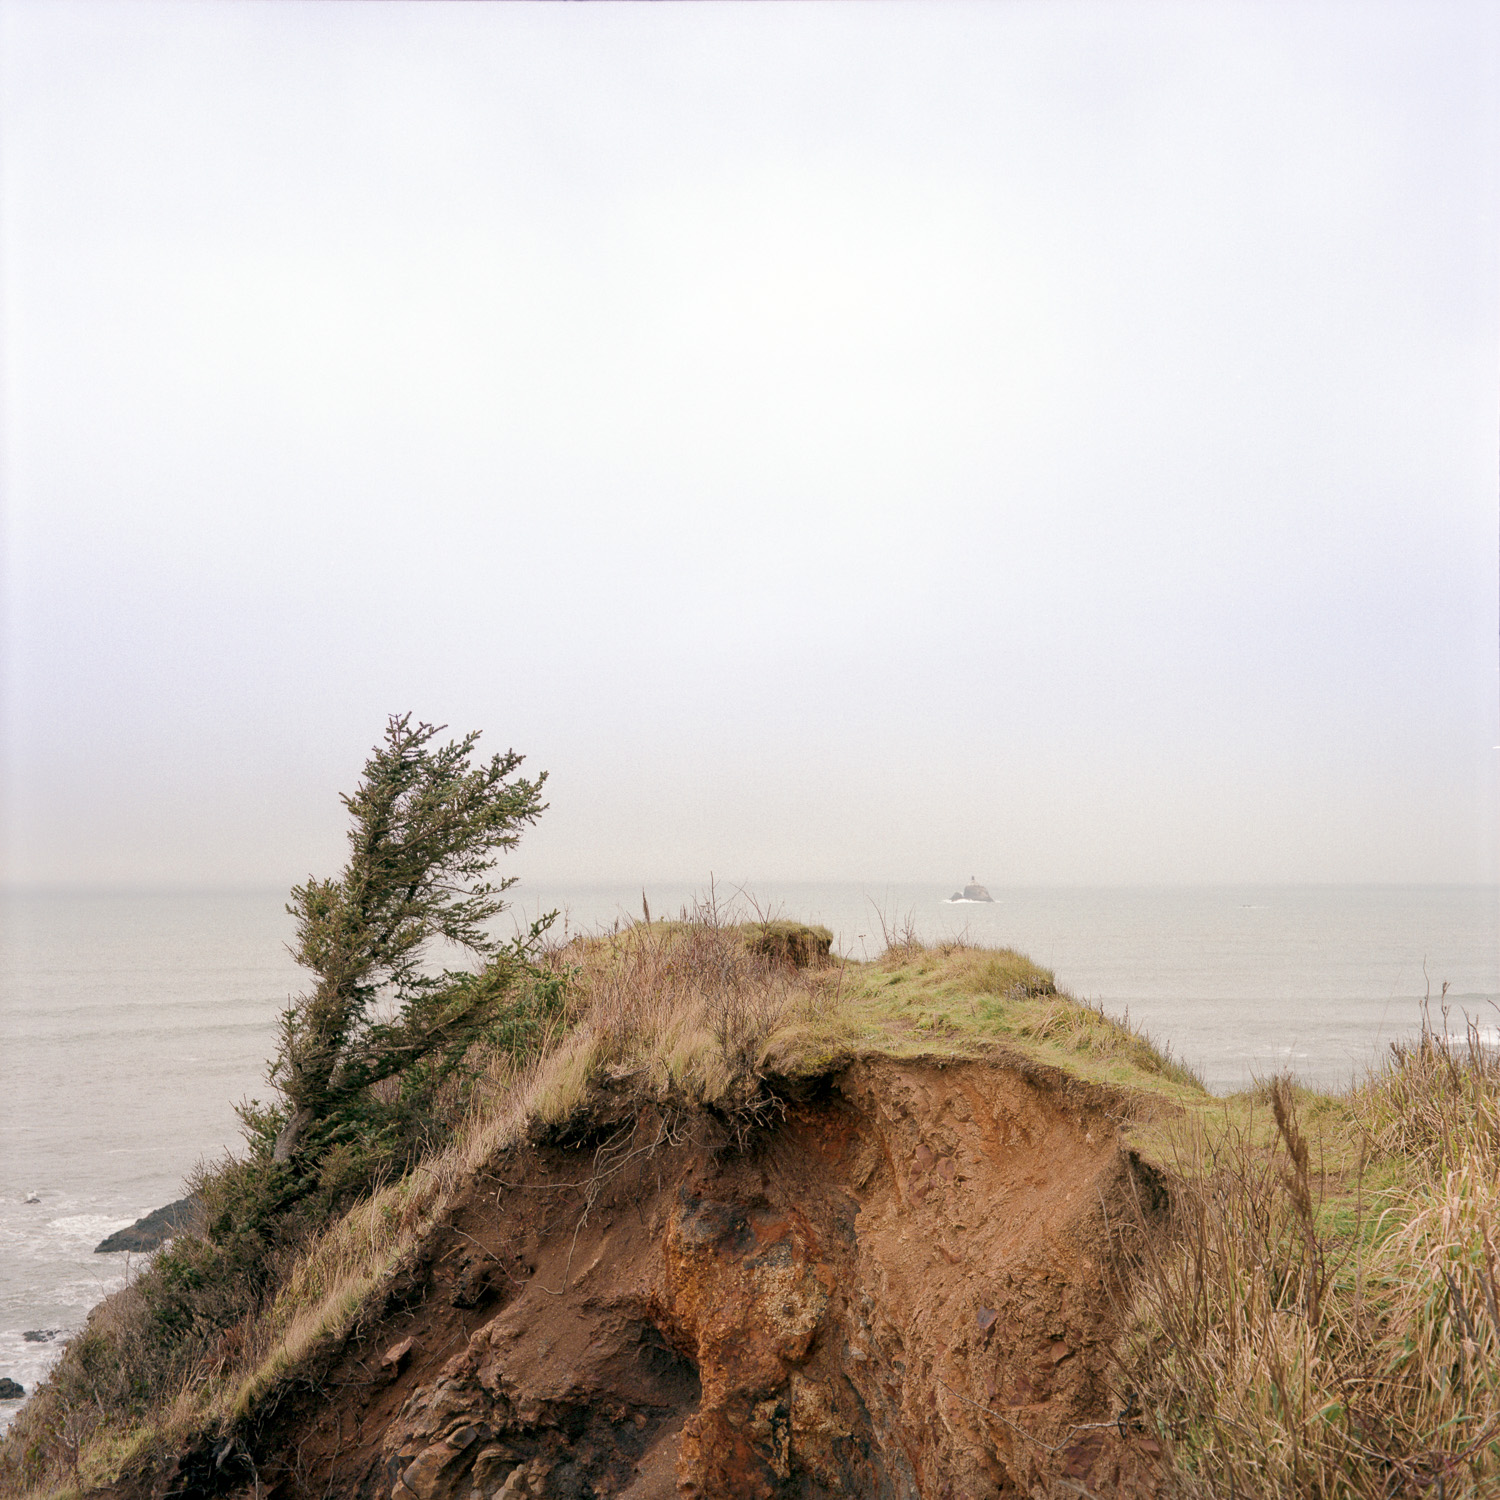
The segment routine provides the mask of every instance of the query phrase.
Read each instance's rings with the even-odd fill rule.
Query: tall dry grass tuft
[[[1134,1332],[1121,1360],[1137,1401],[1172,1450],[1175,1483],[1183,1495],[1269,1495],[1391,1500],[1397,1496],[1493,1496],[1500,1493],[1500,1291],[1496,1253],[1500,1227],[1500,1159],[1494,1126],[1500,1101],[1500,1069],[1472,1026],[1464,1043],[1427,1027],[1417,1043],[1393,1048],[1388,1065],[1338,1102],[1301,1095],[1283,1078],[1263,1086],[1248,1109],[1226,1104],[1217,1118],[1196,1114],[1177,1135],[1171,1232],[1139,1236],[1142,1273]],[[1315,1140],[1303,1116],[1315,1110],[1323,1134]]]
[[[918,931],[914,909],[909,909],[904,915],[897,911],[889,914],[871,898],[870,903],[881,932],[882,950],[877,962],[888,968],[907,963],[927,950],[927,944]],[[953,948],[965,945],[952,943]]]
[[[821,992],[791,958],[784,933],[779,943],[756,942],[766,924],[737,924],[716,905],[704,904],[678,921],[639,923],[620,935],[579,940],[570,949],[572,1010],[577,1019],[570,1042],[576,1053],[617,1082],[629,1078],[639,1092],[665,1100],[733,1111],[748,1106],[761,1092],[768,1041],[787,1020],[816,1006]]]
[[[1486,1044],[1477,1021],[1467,1016],[1461,1038],[1450,1032],[1451,1013],[1445,1005],[1440,1012],[1440,1025],[1434,1025],[1430,1006],[1425,1006],[1420,1036],[1413,1042],[1392,1043],[1390,1062],[1384,1071],[1354,1091],[1353,1102],[1373,1153],[1385,1158],[1410,1160],[1438,1171],[1456,1164],[1464,1155],[1473,1154],[1500,1166],[1500,1050]]]

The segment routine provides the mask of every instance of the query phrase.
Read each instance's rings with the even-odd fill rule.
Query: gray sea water
[[[185,1175],[237,1142],[236,1101],[260,1094],[278,1012],[301,981],[284,945],[293,936],[281,893],[139,895],[13,894],[0,898],[0,1372],[31,1388],[94,1303],[130,1275],[130,1257],[92,1253],[102,1236],[180,1195]],[[1017,947],[1055,971],[1062,987],[1129,1017],[1199,1070],[1210,1088],[1226,1093],[1283,1068],[1322,1086],[1344,1083],[1420,1024],[1423,997],[1447,986],[1454,1030],[1467,1012],[1493,1035],[1500,1031],[1500,889],[1468,887],[999,889],[992,904],[951,903],[952,887],[764,883],[751,891],[760,913],[824,922],[850,957],[874,956],[883,946],[883,931],[909,926],[928,939],[963,934],[978,942]],[[559,909],[559,932],[606,927],[641,915],[640,888],[520,886],[512,892],[516,918]],[[703,886],[656,884],[643,892],[655,915],[673,915],[708,895]],[[719,883],[716,898],[751,913],[750,896]],[[0,1425],[17,1408],[0,1402]]]

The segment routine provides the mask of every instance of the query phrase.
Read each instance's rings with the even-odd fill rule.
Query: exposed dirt
[[[1117,1142],[1118,1101],[1104,1091],[998,1059],[958,1063],[870,1060],[854,1063],[738,1141],[710,1118],[650,1111],[617,1121],[586,1141],[529,1146],[496,1159],[344,1347],[271,1403],[235,1450],[186,1455],[157,1491],[416,1500],[805,1497],[954,1500],[1020,1495],[1140,1495],[1153,1491],[1155,1445],[1131,1431],[1110,1388],[1110,1357],[1125,1274],[1117,1227],[1154,1185]]]

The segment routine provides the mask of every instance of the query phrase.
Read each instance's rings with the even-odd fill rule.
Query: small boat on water
[[[958,892],[949,898],[949,904],[960,902],[993,903],[994,899],[984,885],[978,883],[971,875],[971,882],[964,887],[963,892]]]

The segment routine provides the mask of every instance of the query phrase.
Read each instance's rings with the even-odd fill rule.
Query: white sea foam
[[[1484,1048],[1500,1048],[1500,1026],[1476,1026],[1475,1031],[1475,1039]],[[1449,1044],[1460,1050],[1468,1044],[1468,1030],[1458,1031],[1450,1029],[1447,1033]]]
[[[51,1342],[26,1342],[21,1331],[0,1330],[0,1371],[21,1384],[28,1396],[46,1375],[62,1352],[64,1335],[60,1334]],[[0,1431],[4,1430],[21,1405],[18,1400],[13,1402],[0,1402]]]
[[[117,1216],[98,1214],[83,1213],[50,1220],[48,1225],[60,1235],[86,1244],[92,1249],[93,1244],[133,1221],[129,1220],[122,1221]]]

